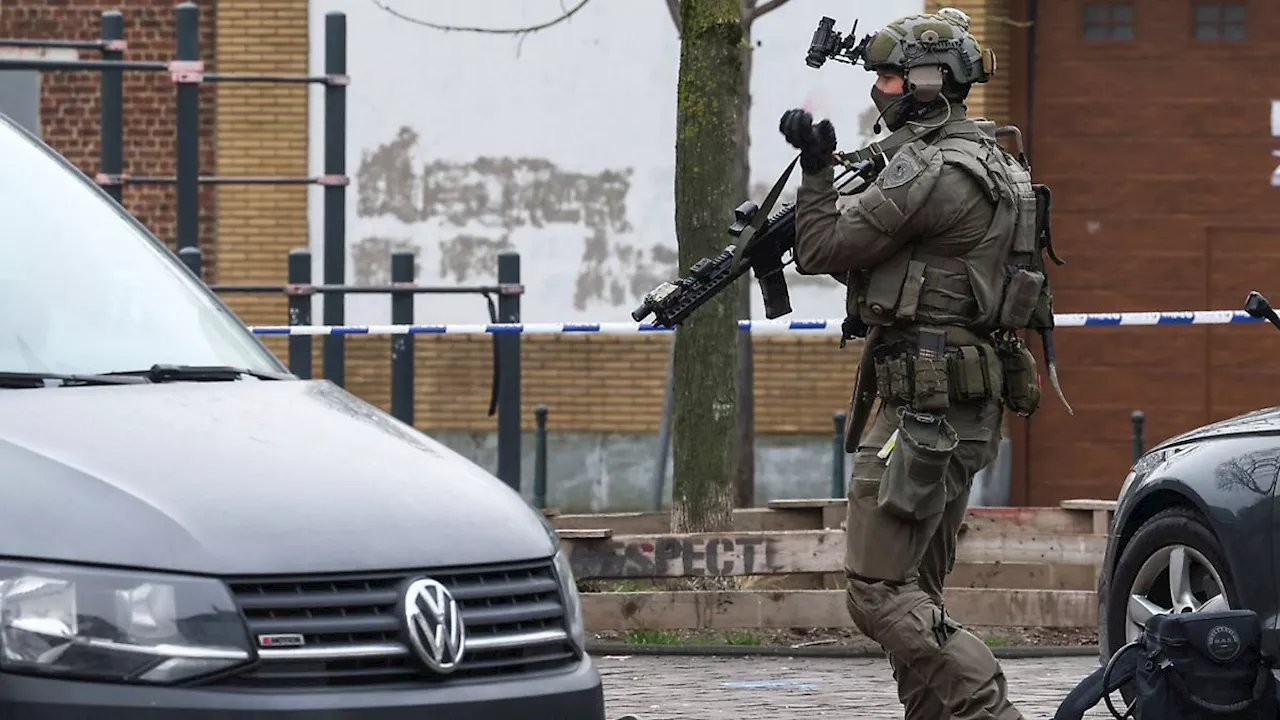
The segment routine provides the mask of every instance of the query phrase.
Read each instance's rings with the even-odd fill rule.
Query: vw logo
[[[456,669],[464,654],[465,632],[458,603],[445,586],[433,579],[419,578],[408,585],[404,595],[404,616],[408,638],[413,649],[421,660],[432,670],[439,673],[449,673]]]

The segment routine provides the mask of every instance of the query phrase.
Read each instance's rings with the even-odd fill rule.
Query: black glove
[[[814,173],[834,163],[832,155],[835,151],[837,143],[834,127],[829,120],[824,119],[815,127],[810,113],[801,109],[792,109],[783,114],[780,121],[779,129],[789,143],[801,151],[800,164],[804,173]]]

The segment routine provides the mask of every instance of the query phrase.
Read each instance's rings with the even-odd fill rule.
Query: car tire
[[[1186,612],[1194,610],[1225,610],[1235,606],[1238,601],[1237,591],[1220,543],[1204,519],[1191,508],[1175,507],[1161,511],[1141,525],[1123,551],[1112,575],[1106,602],[1107,655],[1111,656],[1142,631],[1131,610],[1131,601],[1135,610],[1144,605],[1149,609],[1154,605],[1165,611]],[[1174,598],[1169,568],[1175,564],[1186,570],[1187,587],[1194,595]],[[1127,686],[1121,689],[1126,702],[1132,702],[1131,689]],[[1145,603],[1130,599],[1135,595],[1140,596]]]

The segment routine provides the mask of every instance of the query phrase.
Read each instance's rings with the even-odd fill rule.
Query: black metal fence
[[[341,327],[345,322],[345,295],[352,293],[390,294],[393,324],[413,324],[413,297],[422,293],[474,293],[487,297],[492,322],[520,323],[520,258],[515,252],[498,256],[497,285],[472,287],[424,287],[414,284],[413,257],[408,253],[393,253],[391,286],[345,285],[346,134],[347,32],[345,13],[334,11],[325,16],[325,66],[323,75],[206,73],[200,54],[198,5],[188,1],[175,5],[175,58],[167,62],[126,60],[125,16],[117,9],[101,13],[100,40],[0,38],[0,47],[65,48],[98,52],[101,59],[0,58],[0,70],[95,71],[100,72],[100,166],[94,180],[121,205],[125,184],[176,185],[176,254],[197,279],[203,280],[204,263],[198,241],[199,187],[203,184],[301,184],[323,186],[323,283],[313,285],[311,251],[302,248],[289,253],[286,285],[212,285],[218,293],[284,293],[289,297],[288,325],[311,325],[311,296],[325,295],[322,324]],[[222,176],[201,174],[199,150],[199,85],[204,82],[323,84],[325,94],[323,172],[320,176]],[[127,173],[124,161],[124,71],[167,72],[175,87],[175,177]],[[520,334],[508,333],[494,335],[494,379],[490,413],[497,412],[498,446],[498,477],[519,490],[521,473],[520,396]],[[414,414],[413,335],[392,335],[391,413],[411,425]],[[345,384],[345,335],[325,334],[322,355],[324,377],[341,386]],[[293,335],[288,344],[289,367],[302,378],[312,378],[311,335]],[[498,295],[496,309],[490,295]]]

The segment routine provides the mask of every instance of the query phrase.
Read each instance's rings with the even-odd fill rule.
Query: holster
[[[877,381],[874,355],[880,344],[881,326],[872,326],[866,336],[859,363],[844,435],[844,448],[847,453],[856,452],[876,398],[877,392]]]

